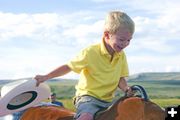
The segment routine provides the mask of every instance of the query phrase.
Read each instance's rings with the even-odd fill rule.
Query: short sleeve
[[[87,54],[87,50],[85,49],[83,50],[74,58],[67,63],[68,67],[70,67],[72,71],[77,72],[75,73],[80,73],[82,69],[86,68],[87,66],[87,59],[88,61]]]

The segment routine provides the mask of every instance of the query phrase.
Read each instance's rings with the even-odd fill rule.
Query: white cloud
[[[172,72],[176,71],[179,72],[180,70],[180,63],[179,65],[173,66],[166,66],[165,71],[166,72]]]
[[[72,55],[70,50],[66,48],[60,47],[58,47],[58,48],[51,44],[47,44],[49,45],[39,45],[40,48],[36,47],[32,49],[15,48],[11,48],[6,50],[6,54],[2,55],[1,54],[0,65],[1,66],[0,73],[1,71],[0,79],[7,79],[9,78],[14,79],[28,77],[32,77],[36,75],[37,74],[45,74],[56,68],[61,65],[67,63],[68,60],[74,56],[75,55]]]
[[[178,44],[180,45],[180,43],[175,41],[176,39],[177,41],[180,37],[180,28],[178,25],[179,20],[180,22],[180,17],[176,15],[180,12],[180,8],[174,7],[172,6],[177,6],[175,2],[174,4],[167,5],[171,8],[167,8],[163,7],[163,10],[155,15],[151,17],[147,16],[138,16],[134,17],[134,18],[136,25],[135,39],[134,46],[135,44],[134,49],[138,49],[140,50],[144,49],[150,50],[155,52],[166,53],[170,53],[180,48],[177,48]],[[159,7],[155,8],[158,9],[158,8]]]
[[[99,3],[104,2],[118,2],[118,0],[92,0],[90,1],[97,2],[101,2]]]
[[[166,53],[168,54],[173,52],[177,49],[174,46],[170,45],[169,46],[167,42],[166,44],[166,40],[161,40],[163,39],[159,37],[158,39],[158,36],[151,36],[153,37],[148,36],[146,37],[134,38],[136,39],[131,41],[133,42],[130,47],[131,49],[131,51],[141,51],[141,53],[144,51],[148,51],[154,53],[159,53],[163,54]]]
[[[63,35],[63,36],[67,37],[66,36],[73,39],[77,40],[78,44],[81,45],[86,45],[90,43],[92,43],[98,40],[99,42],[103,33],[102,30],[103,32],[103,21],[101,20],[99,21],[98,21],[92,24],[80,24],[74,27],[75,28],[71,28],[64,30]]]
[[[11,43],[10,47],[0,45],[1,60],[0,58],[1,73],[0,78],[8,77],[11,78],[25,77],[32,76],[38,73],[42,74],[46,73],[60,65],[67,62],[71,58],[81,49],[86,46],[97,41],[100,41],[102,36],[103,20],[105,16],[105,12],[107,9],[102,6],[100,11],[75,11],[70,14],[57,13],[25,14],[27,13],[20,14],[0,12],[0,43],[6,43],[4,45]],[[149,0],[140,1],[136,0],[131,1],[113,0],[92,0],[97,2],[97,4],[106,4],[109,8],[113,8],[115,7],[110,5],[119,5],[120,2],[128,8],[126,10],[131,14],[136,24],[136,32],[131,44],[127,49],[127,53],[131,74],[134,73],[149,71],[180,71],[179,63],[180,57],[178,54],[180,43],[178,41],[180,37],[180,28],[178,25],[180,18],[178,15],[180,11],[179,6],[180,2],[176,0],[169,1],[163,0],[153,2]],[[24,47],[15,42],[23,37],[27,44],[34,46]],[[69,74],[67,77],[77,78],[77,75],[73,74]]]
[[[1,11],[0,16],[0,32],[1,30],[0,36],[0,40],[9,40],[16,37],[21,37],[23,36],[28,37],[33,39],[38,36],[41,35],[42,38],[45,34],[46,34],[57,29],[56,27],[57,27],[59,23],[59,19],[57,14],[53,13],[34,14],[21,14],[3,13]]]
[[[161,71],[166,72],[179,72],[180,70],[180,66],[179,62],[180,60],[180,56],[175,55],[169,56],[161,56],[145,55],[138,55],[134,56],[128,56],[129,65],[130,69],[130,72],[131,74],[145,72],[163,72]]]
[[[27,76],[31,76],[36,73],[46,73],[53,69],[59,65],[65,63],[81,49],[79,48],[85,47],[82,45],[91,43],[97,37],[91,37],[90,34],[94,34],[99,33],[102,25],[102,21],[100,21],[90,24],[81,23],[80,20],[74,22],[76,23],[70,22],[76,18],[72,18],[78,15],[86,16],[84,20],[89,20],[93,17],[88,17],[87,13],[84,14],[80,13],[64,16],[66,15],[60,15],[53,13],[31,14],[20,14],[4,13],[0,12],[0,18],[5,18],[0,20],[0,42],[4,43],[7,41],[15,43],[9,47],[1,46],[1,58],[0,62],[1,64],[1,68],[6,68],[1,70],[2,75],[0,77],[3,78],[8,75],[10,78],[14,78]],[[29,43],[36,46],[28,46],[28,48],[24,48],[24,46],[20,46],[13,41],[20,41],[17,39],[23,39]],[[74,76],[72,73],[68,76]],[[73,45],[77,46],[77,48],[72,46]],[[85,40],[88,36],[89,38]]]

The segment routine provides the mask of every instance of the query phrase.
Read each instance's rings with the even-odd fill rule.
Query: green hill
[[[138,74],[132,75],[127,79],[132,80],[180,80],[180,72],[149,72],[145,73],[140,73]]]

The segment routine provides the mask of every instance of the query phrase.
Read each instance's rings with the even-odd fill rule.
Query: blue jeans
[[[93,115],[94,117],[96,113],[101,110],[104,110],[113,104],[110,102],[103,101],[96,98],[88,95],[83,95],[85,96],[80,96],[75,98],[75,106],[77,110],[76,111],[76,115],[73,117],[76,119],[83,113],[89,113]]]
[[[25,111],[25,110],[21,111],[20,111],[12,114],[13,118],[12,120],[20,120],[20,119],[22,115]]]

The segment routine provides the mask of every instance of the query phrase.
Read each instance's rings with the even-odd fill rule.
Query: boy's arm
[[[55,77],[62,76],[70,72],[72,70],[67,66],[69,65],[63,65],[57,68],[51,72],[45,75],[36,75],[34,79],[38,80],[37,81],[36,86],[39,86],[39,84],[47,80]]]
[[[55,77],[62,76],[70,72],[71,70],[67,65],[63,65],[57,68],[51,72],[47,74],[47,78],[50,79]]]
[[[130,87],[128,86],[126,81],[125,77],[121,77],[119,81],[118,87],[124,92],[127,92]]]
[[[132,87],[129,87],[126,81],[125,77],[121,77],[119,81],[118,87],[124,92],[126,93],[127,97],[130,97],[134,95],[136,93],[130,88]]]

